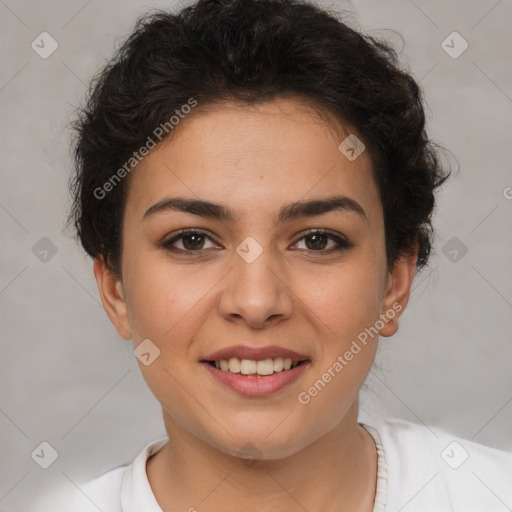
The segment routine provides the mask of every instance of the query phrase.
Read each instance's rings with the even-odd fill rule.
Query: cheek
[[[126,285],[127,303],[135,346],[147,338],[158,347],[159,355],[149,365],[139,364],[141,374],[157,400],[166,408],[168,404],[172,404],[173,416],[180,417],[182,422],[187,422],[196,415],[201,415],[201,410],[195,410],[196,402],[190,401],[189,394],[183,390],[193,390],[193,377],[184,363],[192,357],[190,353],[198,328],[203,322],[202,314],[208,306],[207,293],[219,278],[198,273],[160,262],[149,256],[142,261],[137,262],[133,260],[126,264],[127,274],[131,277]]]
[[[340,349],[367,327],[374,324],[378,318],[382,299],[380,294],[381,270],[375,265],[365,263],[364,258],[355,258],[348,263],[328,272],[321,270],[315,273],[309,273],[307,277],[301,278],[301,285],[297,295],[311,313],[311,320],[318,324],[321,329],[326,335],[325,340],[334,346],[333,349]]]
[[[310,312],[310,322],[315,324],[317,333],[322,342],[318,344],[318,360],[309,379],[304,384],[297,397],[298,407],[302,408],[305,415],[312,418],[323,418],[322,422],[317,423],[317,435],[322,435],[340,420],[356,398],[360,388],[372,366],[377,348],[378,337],[370,329],[379,318],[380,304],[379,285],[379,272],[377,267],[355,265],[350,268],[344,268],[323,281],[323,288],[309,286],[302,293],[301,298]]]
[[[135,340],[144,338],[148,338],[163,341],[170,337],[174,339],[179,334],[181,338],[187,334],[182,331],[189,322],[191,317],[196,317],[206,301],[206,294],[216,283],[215,275],[200,273],[190,269],[186,270],[178,266],[166,265],[148,258],[143,262],[127,266],[132,277],[126,285],[127,297],[127,304]]]

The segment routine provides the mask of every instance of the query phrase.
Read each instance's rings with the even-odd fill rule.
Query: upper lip
[[[204,361],[217,361],[221,359],[228,360],[233,357],[236,357],[240,359],[257,360],[261,360],[269,358],[275,358],[279,357],[292,359],[292,363],[308,360],[308,356],[299,353],[295,351],[274,345],[270,345],[262,347],[253,347],[246,345],[233,345],[235,346],[226,347],[211,353],[205,357]]]

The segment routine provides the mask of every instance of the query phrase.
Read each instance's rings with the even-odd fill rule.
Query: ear
[[[389,337],[396,333],[398,329],[398,319],[405,309],[409,299],[411,286],[415,273],[418,256],[417,250],[412,254],[403,256],[395,262],[392,269],[388,272],[385,293],[381,313],[381,317],[384,322],[384,326],[380,331],[380,336]]]
[[[128,319],[127,308],[121,278],[113,272],[101,256],[94,259],[94,272],[100,295],[105,311],[121,337],[127,340],[132,337]]]

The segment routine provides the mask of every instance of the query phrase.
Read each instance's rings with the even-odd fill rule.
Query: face
[[[133,339],[135,348],[145,340],[146,363],[138,362],[148,386],[161,404],[167,425],[176,425],[223,452],[235,454],[250,442],[265,459],[284,457],[306,447],[342,423],[357,407],[357,394],[373,362],[379,335],[389,336],[395,332],[400,309],[405,309],[416,260],[399,261],[389,273],[386,264],[383,213],[368,151],[350,161],[338,147],[351,132],[348,127],[327,125],[298,100],[285,99],[249,108],[234,103],[185,117],[172,139],[160,145],[131,172],[123,224],[122,275],[119,280],[99,258],[94,265],[104,307],[123,338]],[[236,375],[205,363],[214,352],[237,345],[256,349],[274,346],[297,353],[294,358],[303,361],[295,368],[266,376]],[[231,216],[218,216],[218,207],[202,208],[170,201],[175,198],[220,204]],[[181,230],[196,230],[195,234],[180,234]],[[250,374],[255,370],[251,363],[245,363]],[[265,360],[264,356],[247,359]]]

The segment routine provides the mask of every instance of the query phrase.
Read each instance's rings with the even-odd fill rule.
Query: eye
[[[326,231],[320,230],[313,230],[308,233],[297,241],[296,245],[302,240],[306,240],[306,250],[309,250],[313,252],[324,252],[329,253],[335,251],[341,251],[353,247],[353,245],[344,238]],[[334,246],[332,246],[326,250],[329,240],[334,241]],[[310,243],[307,242],[309,239]]]
[[[164,240],[161,245],[167,250],[185,253],[200,252],[205,249],[218,247],[210,236],[208,236],[205,232],[193,229],[188,229],[181,231],[168,240]],[[354,246],[343,237],[323,230],[312,230],[295,242],[295,246],[304,239],[306,242],[306,250],[312,252],[328,253],[345,250]],[[204,247],[207,240],[213,244],[209,247]],[[334,242],[332,247],[328,247],[329,241]],[[178,242],[183,247],[177,247]]]
[[[213,242],[212,238],[202,231],[194,230],[183,230],[169,240],[165,240],[162,244],[163,247],[171,251],[184,252],[198,252],[203,249],[205,249],[204,244],[207,239]],[[181,242],[183,248],[175,247],[176,242]],[[214,243],[212,247],[216,247]]]

